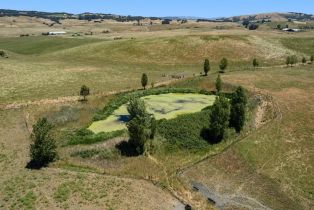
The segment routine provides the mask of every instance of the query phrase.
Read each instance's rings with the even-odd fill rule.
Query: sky
[[[224,17],[240,15],[261,13],[270,12],[300,12],[314,14],[314,0],[157,0],[153,1],[145,0],[0,0],[0,9],[31,10],[53,12],[66,12],[78,14],[79,13],[90,12],[107,13],[123,15],[156,16],[160,17],[171,16],[189,16],[210,18],[215,17]]]

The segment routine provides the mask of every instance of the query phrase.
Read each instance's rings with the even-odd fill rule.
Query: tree
[[[220,75],[221,74],[219,74],[216,80],[215,87],[216,85],[216,91],[219,93],[222,89],[222,81]]]
[[[127,124],[128,131],[130,139],[129,138],[129,143],[134,146],[134,147],[138,153],[138,154],[142,154],[144,151],[145,145],[148,140],[149,139],[153,139],[155,135],[157,126],[155,118],[146,111],[146,108],[143,100],[136,98],[131,98],[129,103],[128,104],[127,109],[130,115],[130,120]]]
[[[228,60],[225,58],[223,58],[220,62],[219,67],[222,72],[224,72],[228,65]]]
[[[148,83],[148,77],[144,72],[142,75],[141,82],[142,86],[144,89],[145,90]]]
[[[80,90],[80,95],[83,96],[83,101],[87,101],[86,96],[88,96],[90,93],[90,89],[85,85],[83,85]]]
[[[291,62],[291,57],[289,55],[286,59],[286,65],[289,66]]]
[[[294,64],[297,64],[298,60],[296,55],[292,55],[290,59],[290,63],[292,67]]]
[[[307,61],[305,57],[302,58],[302,63],[305,64],[306,64]]]
[[[225,130],[228,126],[229,122],[230,110],[230,105],[227,99],[222,96],[218,96],[220,97],[216,97],[215,103],[212,107],[210,115],[210,135],[216,143],[222,140],[224,136],[225,132]]]
[[[241,86],[239,87],[238,87],[236,91],[233,93],[231,101],[231,108],[230,115],[229,126],[235,128],[236,132],[240,133],[242,131],[245,121],[246,116],[245,114],[247,102],[247,97],[245,92],[243,88]]]
[[[204,66],[204,70],[205,76],[207,76],[209,71],[210,71],[210,64],[208,59],[205,59]]]
[[[55,141],[52,137],[50,132],[53,127],[53,125],[45,118],[43,118],[38,120],[36,124],[33,127],[33,132],[32,130],[31,138],[33,142],[30,146],[30,152],[31,162],[33,162],[33,166],[40,167],[38,168],[45,166],[49,163],[54,161],[57,157],[56,145]]]
[[[255,68],[259,66],[259,63],[255,57],[253,60],[253,67]]]
[[[312,64],[314,61],[314,55],[311,55],[310,60]]]

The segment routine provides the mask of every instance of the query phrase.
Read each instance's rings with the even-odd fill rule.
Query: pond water
[[[168,93],[170,94],[151,95],[140,98],[143,99],[146,105],[147,111],[155,116],[156,120],[163,119],[172,119],[180,115],[193,113],[201,111],[205,107],[213,105],[215,99],[215,95],[192,94],[188,93],[184,94],[176,93]],[[127,105],[125,104],[120,107],[110,116],[106,119],[101,121],[96,121],[88,128],[95,133],[108,132],[125,129],[128,118]]]

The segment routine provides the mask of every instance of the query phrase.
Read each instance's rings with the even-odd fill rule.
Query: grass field
[[[204,108],[213,104],[216,96],[212,96],[197,94],[186,94],[170,93],[168,94],[154,95],[142,97],[146,105],[147,109],[149,113],[154,115],[157,120],[164,119],[173,119],[179,115],[192,113],[200,111]],[[127,105],[124,105],[119,108],[110,116],[104,120],[95,122],[88,128],[95,133],[106,132],[110,132],[118,130],[126,129],[125,123],[127,120],[128,114],[127,109]]]
[[[291,68],[283,67],[286,56],[296,54],[299,58],[313,54],[313,32],[289,34],[277,31],[248,31],[231,24],[223,30],[216,30],[213,24],[194,23],[184,26],[167,26],[137,27],[130,25],[107,23],[95,27],[96,36],[69,37],[16,37],[22,33],[38,34],[49,29],[39,21],[29,25],[22,19],[15,24],[26,27],[15,28],[0,22],[7,29],[0,31],[0,48],[8,53],[9,59],[0,58],[0,105],[42,99],[39,103],[12,110],[0,110],[0,209],[172,209],[181,206],[178,197],[198,209],[213,209],[206,199],[190,185],[191,181],[199,182],[222,198],[233,202],[240,198],[246,204],[259,203],[273,209],[313,209],[313,130],[314,64],[302,65]],[[170,80],[172,74],[184,74],[187,78],[169,86],[214,90],[220,57],[227,57],[231,63],[222,78],[224,90],[232,90],[234,86],[241,85],[251,91],[250,96],[253,101],[256,95],[267,96],[275,102],[266,113],[276,110],[277,118],[256,130],[252,126],[258,113],[251,113],[246,129],[240,136],[230,132],[226,141],[212,145],[200,137],[199,130],[208,125],[209,111],[180,116],[161,123],[160,132],[153,145],[155,153],[145,156],[128,157],[121,155],[115,146],[129,137],[125,134],[111,140],[91,142],[95,144],[67,145],[62,147],[61,133],[87,127],[94,117],[113,97],[94,94],[115,90],[134,89],[140,88],[140,77],[144,71],[149,77],[149,83]],[[49,167],[38,171],[24,168],[29,160],[29,148],[31,127],[39,117],[45,116],[56,125],[53,133],[57,140],[60,159]],[[67,100],[54,103],[45,103],[45,99],[53,99],[77,95],[82,84],[88,85],[93,92],[87,103]],[[64,25],[69,33],[90,30],[87,22],[73,23],[69,22]],[[210,58],[211,70],[208,77],[198,77],[203,68],[203,62],[206,57]],[[251,64],[253,56],[258,58],[262,68],[252,69]],[[100,32],[109,27],[113,32],[107,35]],[[237,202],[231,209],[241,209]],[[116,36],[122,36],[122,40],[112,40]],[[171,132],[167,132],[175,125],[179,126]]]

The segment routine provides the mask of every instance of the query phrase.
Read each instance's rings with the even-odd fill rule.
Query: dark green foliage
[[[295,55],[291,55],[293,56],[288,56],[286,60],[286,65],[290,65],[291,67],[298,62],[297,56]]]
[[[156,135],[157,127],[157,121],[154,116],[153,118],[152,116],[151,123],[151,130],[150,139],[154,139],[155,135]]]
[[[302,62],[304,65],[307,61],[305,57],[302,58]]]
[[[130,120],[127,124],[128,131],[130,139],[129,138],[129,143],[133,145],[138,153],[138,154],[142,154],[144,151],[144,147],[148,139],[153,137],[154,136],[157,128],[152,126],[152,123],[155,123],[155,120],[151,120],[154,119],[152,115],[148,114],[143,100],[133,97],[128,104],[127,109],[129,112],[130,116]]]
[[[311,55],[310,60],[312,64],[314,61],[314,55]]]
[[[259,63],[257,59],[255,57],[253,60],[253,67],[255,68],[259,66]]]
[[[53,162],[57,157],[57,153],[56,148],[57,148],[55,140],[52,137],[50,133],[53,126],[52,124],[48,122],[46,118],[43,118],[38,120],[36,124],[33,127],[33,131],[31,135],[31,138],[33,142],[30,146],[30,153],[31,161],[35,166],[40,167],[45,166],[51,162]]]
[[[104,133],[104,132],[96,134],[91,131],[87,129],[81,129],[79,130],[66,136],[66,137],[68,140],[66,143],[66,145],[85,145],[92,144],[108,140],[122,135],[125,131],[123,130],[110,132]]]
[[[86,101],[87,100],[86,97],[87,96],[90,94],[90,89],[85,85],[83,85],[80,90],[80,95],[83,96],[83,101]]]
[[[209,71],[210,71],[210,64],[208,59],[205,59],[204,66],[204,70],[205,76],[207,76]]]
[[[219,67],[222,72],[224,72],[227,68],[228,64],[228,60],[225,58],[223,58],[220,62]]]
[[[246,113],[247,97],[244,89],[241,86],[237,88],[237,89],[233,94],[231,101],[231,106],[230,117],[229,126],[235,128],[236,132],[239,133],[240,133],[243,128],[245,121],[246,117]]]
[[[254,30],[258,29],[259,25],[255,23],[251,23],[249,26],[249,30]]]
[[[145,90],[148,83],[148,77],[144,72],[142,75],[141,82],[142,86],[144,89]]]
[[[167,140],[168,149],[173,150],[178,149],[182,149],[197,150],[206,147],[208,143],[202,136],[202,131],[209,128],[209,123],[210,109],[206,109],[206,110],[196,113],[184,115],[181,115],[176,118],[168,120],[162,120],[158,122],[157,126],[158,130],[158,134]]]
[[[5,51],[1,50],[0,51],[0,57],[7,58],[8,58],[8,57]]]
[[[222,81],[220,75],[221,74],[219,74],[216,80],[215,87],[216,87],[216,91],[219,93],[222,89]]]
[[[212,109],[210,116],[210,140],[214,142],[219,142],[223,139],[224,135],[229,123],[230,111],[230,105],[228,100],[222,96],[218,97],[217,97],[213,106]]]

